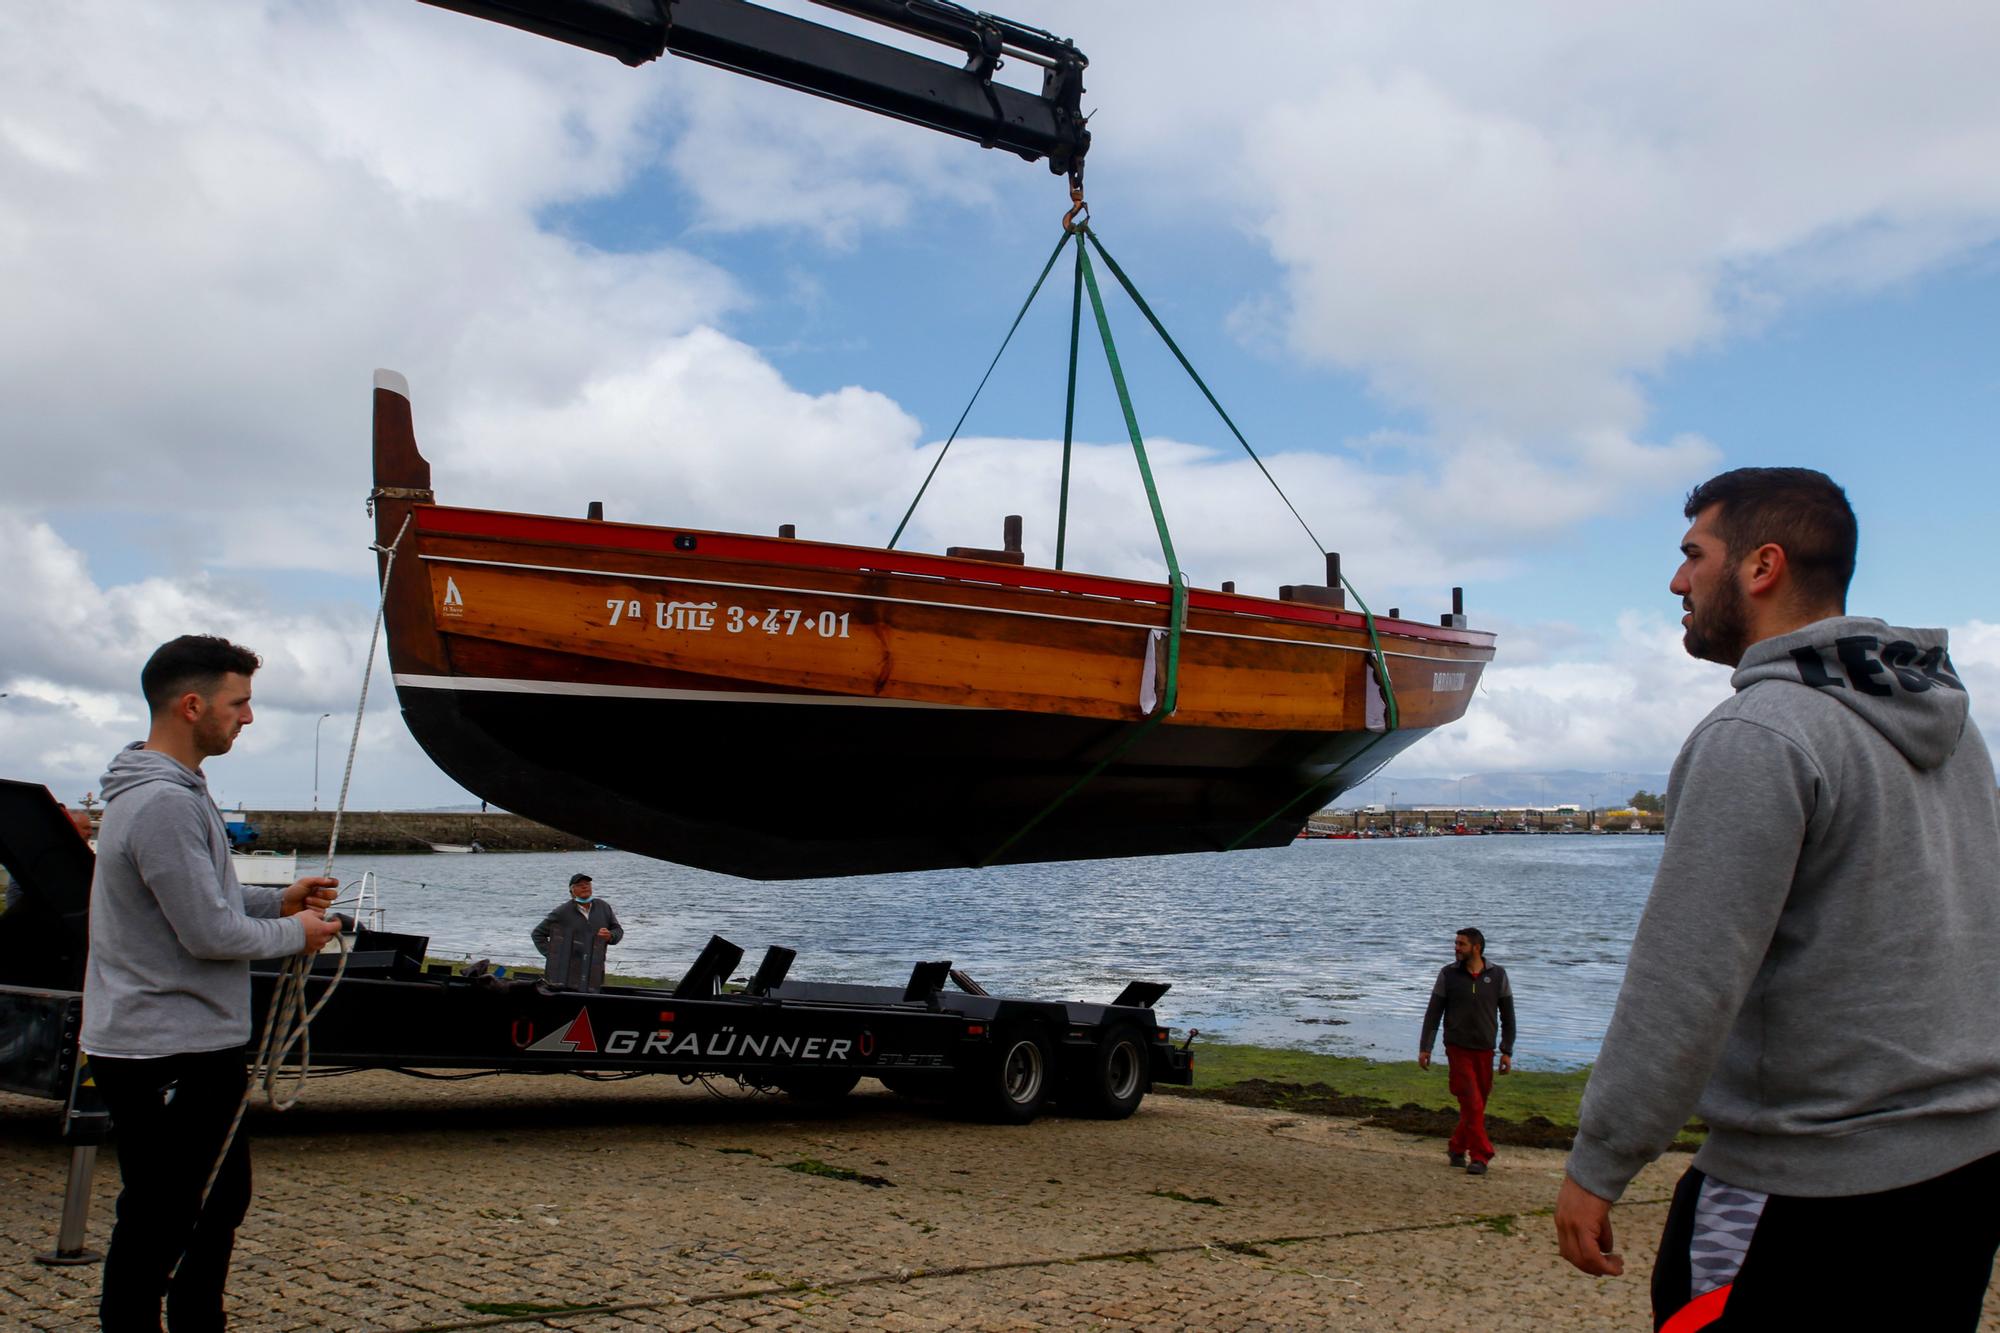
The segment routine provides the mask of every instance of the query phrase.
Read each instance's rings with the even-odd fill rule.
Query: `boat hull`
[[[1162,724],[1131,740],[1134,726],[1096,719],[979,709],[849,706],[839,701],[683,698],[673,692],[592,694],[558,682],[515,682],[503,689],[398,679],[406,724],[433,759],[458,781],[512,811],[622,849],[752,879],[790,879],[1027,862],[1201,852],[1284,845],[1310,813],[1421,737],[1421,730],[1307,734]],[[1112,761],[1081,787],[1075,786],[1109,755]]]

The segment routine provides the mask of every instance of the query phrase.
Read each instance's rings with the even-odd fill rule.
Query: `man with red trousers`
[[[1484,1175],[1495,1151],[1485,1129],[1485,1108],[1491,1092],[1497,1037],[1499,1074],[1509,1073],[1515,1036],[1515,1015],[1510,983],[1505,970],[1484,960],[1484,936],[1477,928],[1460,929],[1453,942],[1456,961],[1440,970],[1424,1019],[1418,1061],[1420,1068],[1429,1069],[1435,1037],[1442,1019],[1449,1074],[1449,1086],[1460,1105],[1460,1119],[1447,1147],[1451,1167],[1463,1167],[1469,1175]]]

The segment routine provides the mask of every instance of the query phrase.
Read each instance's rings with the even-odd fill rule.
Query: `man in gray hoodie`
[[[249,960],[317,951],[339,931],[324,915],[337,880],[308,876],[283,889],[242,886],[232,868],[225,824],[206,787],[202,762],[227,751],[252,718],[250,677],[260,663],[250,651],[214,636],[184,636],[159,647],[140,674],[151,717],[148,739],[117,754],[101,784],[106,799],[92,890],[81,1046],[114,1120],[123,1188],[103,1275],[100,1316],[105,1333],[159,1329],[162,1297],[173,1333],[224,1328],[223,1295],[235,1234],[251,1197],[248,1141],[237,1136],[204,1209],[201,1194],[246,1089],[245,1047],[251,1035]]]
[[[2000,1054],[2000,812],[1993,764],[1940,629],[1905,629],[1844,614],[1857,527],[1842,490],[1817,471],[1772,468],[1725,472],[1690,493],[1682,563],[1669,588],[1683,600],[1686,650],[1734,668],[1733,691],[1690,735],[1672,769],[1663,860],[1630,952],[1626,977],[1584,1100],[1554,1219],[1563,1256],[1587,1274],[1619,1275],[1609,1209],[1633,1178],[1696,1112],[1710,1131],[1672,1201],[1652,1284],[1656,1326],[1683,1329],[1818,1327],[1976,1328],[2000,1234]]]

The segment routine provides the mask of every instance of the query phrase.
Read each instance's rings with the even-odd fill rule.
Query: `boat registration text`
[[[723,631],[732,635],[755,631],[774,636],[794,636],[803,633],[829,638],[849,638],[849,612],[816,611],[787,608],[748,608],[738,605],[721,606],[718,602],[654,601],[650,618],[640,599],[607,599],[608,625],[648,625],[654,629],[699,632]]]

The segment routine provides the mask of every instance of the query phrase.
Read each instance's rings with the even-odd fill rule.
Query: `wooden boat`
[[[1175,677],[1169,680],[1174,600],[1169,585],[1026,567],[997,552],[979,558],[438,505],[414,436],[406,382],[386,370],[376,375],[373,509],[379,547],[397,549],[384,600],[389,657],[403,714],[415,738],[448,775],[492,803],[600,843],[735,875],[775,879],[1286,845],[1311,813],[1434,729],[1461,716],[1493,651],[1493,636],[1454,624],[1375,621],[1399,724],[1392,729],[1365,618],[1330,605],[1189,589]]]

